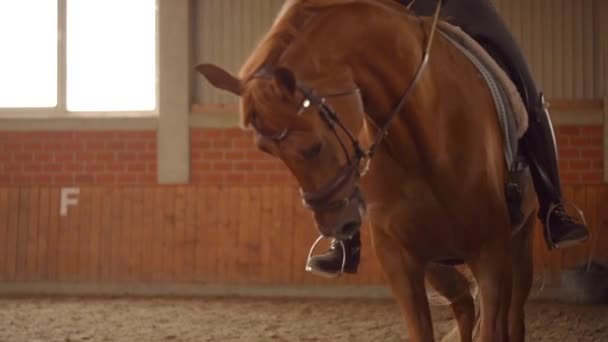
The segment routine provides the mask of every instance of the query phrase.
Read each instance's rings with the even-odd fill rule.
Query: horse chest
[[[429,219],[436,217],[437,210],[440,208],[440,203],[429,185],[424,182],[419,180],[402,182],[398,186],[385,182],[369,191],[369,197],[366,195],[368,202],[368,211],[373,221],[373,217],[388,217],[392,220],[411,220],[429,222]],[[363,188],[365,193],[366,187]]]

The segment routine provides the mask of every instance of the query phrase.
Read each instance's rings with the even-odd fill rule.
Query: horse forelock
[[[280,115],[263,115],[270,110],[276,100],[277,102],[277,94],[269,80],[265,79],[253,79],[246,84],[245,90],[242,98],[241,105],[242,120],[241,125],[244,127],[249,127],[254,117],[258,120],[263,120],[264,124],[264,128],[270,130],[278,128],[281,122]]]

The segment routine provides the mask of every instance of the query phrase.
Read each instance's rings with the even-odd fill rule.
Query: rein
[[[437,26],[440,10],[442,6],[442,0],[438,0],[437,6],[434,14],[432,27],[425,49],[422,60],[411,82],[402,95],[399,102],[393,110],[389,118],[385,123],[378,131],[375,140],[370,147],[366,154],[367,162],[363,174],[364,176],[369,169],[370,162],[375,153],[375,152],[379,145],[388,134],[388,131],[391,125],[405,105],[407,99],[420,79],[424,70],[426,69],[430,58],[430,52]],[[415,1],[415,0],[409,5],[411,6]]]

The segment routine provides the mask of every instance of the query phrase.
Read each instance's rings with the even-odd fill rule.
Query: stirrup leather
[[[518,155],[514,161],[512,166],[509,171],[507,181],[505,187],[505,194],[511,222],[511,226],[517,226],[521,224],[525,218],[521,207],[524,193],[523,185],[523,181],[522,181],[524,173],[528,171],[528,165],[522,157]]]

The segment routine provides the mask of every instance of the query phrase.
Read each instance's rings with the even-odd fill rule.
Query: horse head
[[[339,76],[318,85],[301,82],[292,70],[286,67],[263,66],[247,80],[242,80],[215,65],[203,64],[196,69],[214,86],[240,96],[244,124],[254,130],[256,146],[262,151],[281,160],[297,179],[304,204],[312,211],[319,230],[324,236],[339,239],[349,238],[359,230],[365,210],[365,201],[358,185],[362,162],[365,156],[358,139],[365,115],[359,89],[352,83],[339,85]]]
[[[354,57],[351,51],[358,49],[361,41],[368,38],[373,26],[358,26],[362,21],[370,18],[370,9],[379,12],[373,16],[375,25],[386,21],[385,13],[391,13],[391,20],[400,22],[404,20],[403,8],[391,1],[356,2],[351,0],[287,1],[272,27],[243,65],[238,77],[217,66],[209,64],[197,65],[197,70],[214,86],[240,97],[242,126],[254,129],[257,148],[281,160],[298,181],[304,204],[313,211],[318,230],[326,237],[346,240],[359,230],[365,211],[366,204],[359,186],[360,177],[368,165],[374,150],[363,150],[363,145],[377,146],[386,133],[388,128],[384,128],[375,134],[364,128],[371,120],[363,105],[363,90],[353,68],[346,61]],[[390,122],[402,108],[402,104],[396,108],[387,110],[393,118],[382,117],[377,121]],[[369,78],[364,66],[356,71],[360,77]],[[418,22],[410,19],[415,30],[419,30]],[[393,101],[383,94],[385,104]],[[409,64],[417,66],[419,61],[413,60]],[[378,41],[379,46],[385,45],[386,41]],[[388,68],[381,73],[393,73]],[[417,49],[407,48],[416,54]],[[331,32],[332,40],[326,40]],[[362,54],[359,59],[368,58]],[[390,56],[394,51],[387,52]]]

